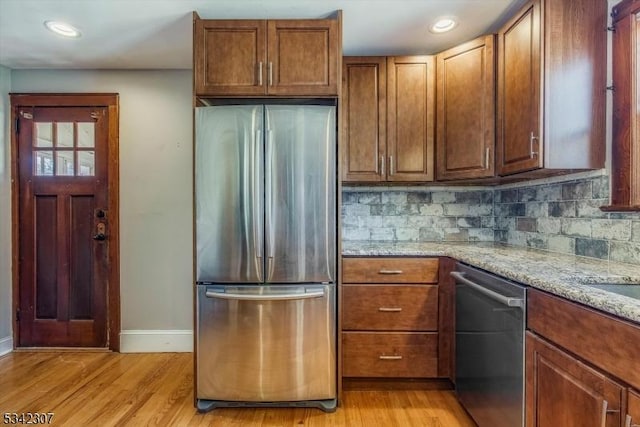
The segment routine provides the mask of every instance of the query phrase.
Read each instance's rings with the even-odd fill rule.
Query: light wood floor
[[[143,425],[174,426],[366,426],[418,426],[441,427],[474,426],[450,391],[345,391],[343,404],[335,413],[326,414],[316,409],[286,409],[282,408],[256,409],[217,409],[205,414],[198,414],[193,406],[193,366],[192,353],[132,354],[75,352],[39,353],[14,352],[0,358],[0,416],[8,412],[54,412],[52,425],[84,426]]]

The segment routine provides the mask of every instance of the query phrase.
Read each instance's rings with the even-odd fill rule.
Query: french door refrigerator
[[[196,406],[202,413],[219,406],[310,406],[333,412],[336,406],[336,266],[337,262],[336,195],[336,105],[283,105],[233,105],[198,107],[195,114],[196,316]]]

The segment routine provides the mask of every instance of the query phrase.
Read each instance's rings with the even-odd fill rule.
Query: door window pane
[[[95,127],[94,123],[90,122],[77,122],[78,144],[79,147],[94,147],[95,133]]]
[[[78,161],[78,176],[95,176],[95,160],[94,151],[77,151]]]
[[[35,125],[34,146],[39,147],[52,147],[52,123],[40,122],[36,122]]]
[[[56,175],[61,176],[65,176],[74,175],[74,151],[56,151]]]
[[[67,123],[61,122],[56,124],[56,128],[57,132],[56,139],[56,147],[73,147],[74,135],[74,123]]]
[[[53,151],[34,151],[33,159],[34,163],[34,175],[39,176],[53,176]]]

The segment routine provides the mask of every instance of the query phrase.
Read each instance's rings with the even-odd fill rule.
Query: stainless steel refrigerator
[[[228,105],[195,108],[196,279],[196,407],[203,412],[216,407],[235,406],[313,406],[332,412],[336,405],[336,273],[337,257],[336,198],[337,186],[336,163],[336,107],[332,105]]]

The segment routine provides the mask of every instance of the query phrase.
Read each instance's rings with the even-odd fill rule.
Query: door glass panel
[[[35,125],[34,146],[39,147],[52,147],[53,144],[52,139],[52,123],[42,122],[36,122]]]
[[[53,151],[34,151],[33,159],[34,163],[34,175],[39,176],[53,176]]]
[[[77,122],[78,143],[78,147],[94,147],[95,135],[95,124],[91,122]]]
[[[95,176],[95,156],[94,151],[77,151],[78,163],[78,167],[77,176]]]
[[[56,151],[56,175],[61,176],[74,176],[74,151]]]
[[[57,132],[56,137],[56,147],[73,147],[74,136],[73,123],[58,122],[60,123],[56,123],[56,128]]]

